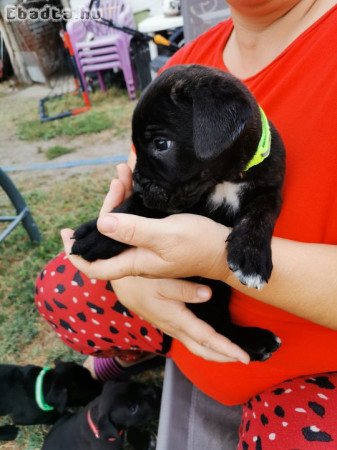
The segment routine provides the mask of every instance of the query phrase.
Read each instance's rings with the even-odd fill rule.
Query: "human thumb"
[[[97,223],[97,227],[100,232],[108,237],[132,246],[148,248],[150,249],[155,247],[157,237],[161,240],[163,231],[161,230],[160,219],[150,219],[135,215],[118,213],[110,213],[100,217]]]

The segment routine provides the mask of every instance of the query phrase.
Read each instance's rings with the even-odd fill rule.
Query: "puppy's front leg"
[[[260,290],[270,277],[272,270],[271,239],[276,219],[280,211],[281,199],[280,194],[278,190],[274,190],[249,200],[242,208],[240,214],[236,220],[233,229],[228,238],[227,249],[227,257],[229,267],[243,284]]]
[[[109,238],[99,232],[97,228],[97,218],[80,226],[74,233],[75,242],[71,250],[73,254],[79,255],[89,261],[94,261],[98,259],[107,259],[117,255],[127,248],[128,245]],[[159,218],[164,216],[157,211],[148,209],[143,205],[141,197],[137,194],[133,194],[118,207],[113,210],[113,212],[120,213],[134,214],[146,217]]]

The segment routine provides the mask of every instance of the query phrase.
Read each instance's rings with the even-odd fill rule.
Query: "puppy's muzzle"
[[[142,197],[144,205],[148,208],[162,211],[173,214],[185,211],[191,208],[200,200],[201,196],[210,190],[214,184],[210,182],[206,182],[198,184],[194,183],[183,184],[172,190],[167,189],[153,181],[142,178],[141,180],[137,179],[134,180],[134,191]]]

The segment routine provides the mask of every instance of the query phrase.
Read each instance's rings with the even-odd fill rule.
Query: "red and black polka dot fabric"
[[[125,352],[130,350],[130,354],[136,355],[139,351],[146,351],[161,354],[167,354],[168,350],[166,341],[161,332],[136,315],[132,313],[119,302],[109,282],[99,280],[89,279],[72,265],[65,254],[61,253],[48,264],[37,279],[35,301],[38,311],[50,324],[54,329],[59,337],[69,346],[80,353],[105,357],[118,355],[122,349],[125,357]]]
[[[238,450],[337,450],[337,373],[329,373],[302,377],[287,381],[258,395],[244,405],[243,410],[242,423],[240,429],[240,438]]]
[[[88,278],[73,266],[63,252],[46,266],[37,279],[35,300],[38,311],[49,323],[61,339],[69,346],[80,353],[102,357],[118,356],[125,360],[137,359],[144,351],[170,356],[169,340],[157,329],[124,307],[118,300],[109,283]],[[337,373],[332,373],[303,377],[287,381],[256,396],[243,406],[243,413],[239,436],[238,450],[328,450],[337,449]]]

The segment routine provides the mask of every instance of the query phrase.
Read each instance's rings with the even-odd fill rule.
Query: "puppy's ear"
[[[250,104],[246,98],[227,92],[214,92],[213,88],[201,87],[193,98],[193,142],[196,155],[199,160],[204,161],[210,160],[215,158],[232,145],[244,131],[248,121],[252,114]]]
[[[53,383],[50,389],[46,395],[46,400],[49,405],[54,406],[56,410],[60,413],[63,413],[66,407],[68,399],[68,390],[66,387],[62,386],[58,386],[54,384]]]

